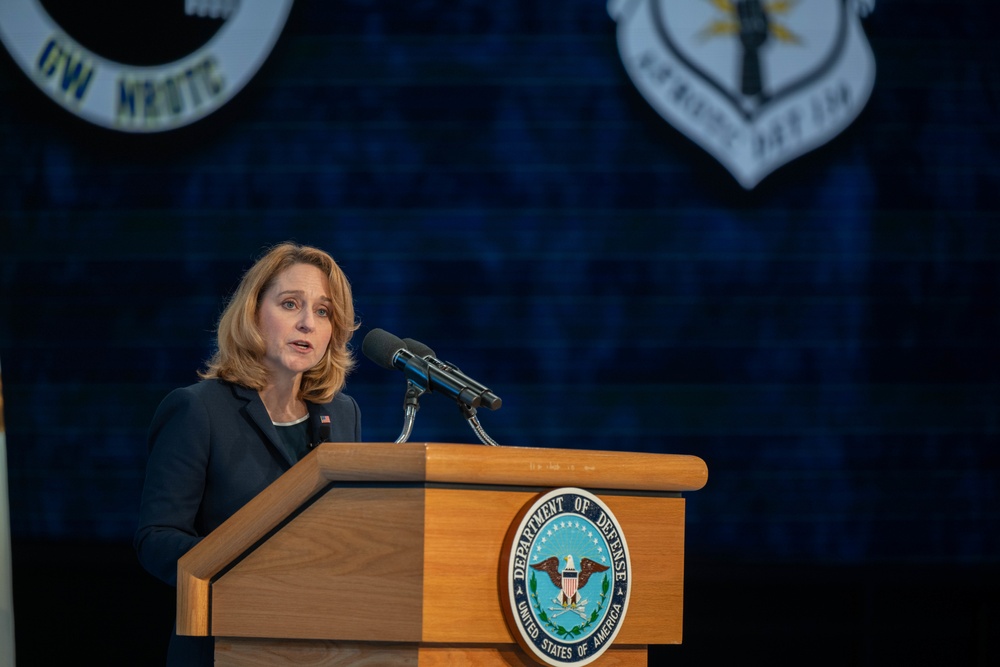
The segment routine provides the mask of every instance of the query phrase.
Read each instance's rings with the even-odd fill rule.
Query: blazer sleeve
[[[138,527],[134,540],[134,546],[140,562],[147,571],[168,584],[176,586],[178,559],[200,541],[199,512],[206,485],[210,442],[210,420],[207,406],[189,387],[172,391],[159,406],[152,421],[149,432],[150,453],[140,506]]]

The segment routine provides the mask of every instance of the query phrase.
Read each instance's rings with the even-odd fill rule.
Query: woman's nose
[[[315,316],[310,309],[303,309],[298,324],[299,329],[305,332],[312,331],[315,327]]]

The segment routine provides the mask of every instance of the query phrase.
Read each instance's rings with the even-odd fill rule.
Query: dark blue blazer
[[[176,585],[176,563],[181,556],[284,473],[296,462],[294,453],[287,450],[276,430],[257,391],[218,380],[207,380],[172,392],[160,403],[150,427],[148,441],[150,450],[139,515],[139,524],[134,543],[140,562],[150,573],[169,584]],[[329,432],[323,440],[334,442],[355,442],[361,439],[360,412],[355,400],[340,393],[328,404],[309,404],[311,443],[321,442],[321,415],[330,416]]]
[[[218,380],[206,380],[193,385],[172,391],[160,404],[151,423],[148,439],[150,449],[134,544],[140,563],[152,574],[170,585],[177,585],[177,559],[273,482],[296,462],[294,453],[285,448],[257,391]],[[310,417],[310,443],[361,441],[360,412],[355,400],[339,393],[331,402],[324,404],[307,403]],[[175,653],[177,640],[194,639],[175,636],[171,639],[171,654]],[[329,425],[320,424],[323,415],[329,416]],[[201,642],[202,649],[208,651],[212,643]]]

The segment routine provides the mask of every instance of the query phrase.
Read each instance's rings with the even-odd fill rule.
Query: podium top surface
[[[491,447],[479,445],[435,443],[324,443],[313,452],[319,474],[328,481],[355,482],[401,482],[519,486],[572,486],[601,489],[664,492],[696,491],[706,485],[708,473],[706,463],[696,456],[595,450],[576,450],[518,447]]]

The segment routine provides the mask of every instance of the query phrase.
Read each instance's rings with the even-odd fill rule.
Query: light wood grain
[[[381,641],[419,641],[420,635],[423,574],[424,491],[420,488],[338,488],[334,487],[212,584],[212,633],[217,635]]]
[[[503,539],[519,511],[537,495],[531,490],[512,491],[460,488],[333,488],[216,581],[213,586],[212,632],[221,635],[343,640],[506,643],[515,641],[504,619],[499,584]],[[629,549],[632,572],[632,593],[619,637],[629,643],[680,643],[682,628],[684,499],[610,494],[602,498],[618,520]]]
[[[298,667],[379,667],[391,665],[418,667],[419,661],[416,644],[405,645],[339,642],[278,639],[253,639],[221,637],[216,639],[215,667],[272,667],[276,665],[294,665]]]
[[[536,496],[532,491],[492,491],[456,489],[427,489],[425,527],[423,640],[430,642],[494,642],[515,641],[503,617],[499,587],[499,568],[504,537],[518,512]],[[684,500],[680,498],[659,498],[646,496],[606,495],[601,498],[617,518],[628,545],[632,567],[632,589],[627,613],[617,639],[627,643],[662,644],[680,643],[682,638],[684,525]]]
[[[297,667],[384,667],[538,667],[538,663],[515,645],[486,646],[452,645],[379,644],[340,642],[315,642],[281,639],[250,639],[221,637],[216,640],[216,667],[273,667],[277,665],[293,665]],[[597,667],[647,667],[647,649],[643,646],[616,645],[591,664]]]
[[[515,491],[452,489],[427,490],[425,526],[425,594],[423,604],[423,642],[461,642],[514,643],[515,639],[509,632],[502,614],[498,590],[500,554],[505,533],[520,508],[537,494],[531,491]]]
[[[327,443],[317,448],[318,463],[325,477],[332,481],[410,481],[517,486],[577,487],[588,488],[679,492],[700,490],[707,482],[707,467],[702,459],[694,456],[591,450],[566,450],[520,447],[490,447],[462,444],[422,443]]]

